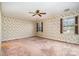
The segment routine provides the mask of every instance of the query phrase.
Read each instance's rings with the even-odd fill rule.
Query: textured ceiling
[[[64,12],[64,10],[69,8],[70,10],[68,11],[74,11],[79,10],[79,3],[77,2],[5,2],[1,3],[2,5],[2,14],[5,16],[14,17],[24,19],[32,20],[41,19],[45,19],[49,17],[53,17],[57,15],[63,14]],[[48,13],[45,15],[43,15],[43,17],[36,16],[32,17],[32,14],[27,13],[29,12],[37,10],[37,9],[42,10],[42,11]]]

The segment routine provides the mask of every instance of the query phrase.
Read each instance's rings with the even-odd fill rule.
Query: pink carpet
[[[79,45],[74,44],[70,44],[62,42],[54,41],[55,40],[50,40],[38,37],[34,37],[30,38],[26,38],[20,39],[11,40],[3,42],[2,43],[3,46],[4,44],[9,46],[8,47],[4,47],[2,48],[2,52],[3,56],[79,56]]]

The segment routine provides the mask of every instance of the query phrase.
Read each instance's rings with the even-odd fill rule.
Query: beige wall
[[[38,32],[37,35],[38,36],[51,39],[56,40],[58,40],[68,42],[75,43],[79,43],[79,33],[78,35],[74,34],[60,34],[60,18],[53,18],[55,19],[52,18],[50,19],[49,19],[45,20],[47,19],[43,20],[44,26],[44,32]],[[37,22],[41,22],[42,20],[41,21],[37,21]],[[79,24],[78,23],[78,25],[79,25]]]
[[[9,40],[19,38],[29,37],[34,36],[34,23],[31,21],[24,20],[22,19],[18,19],[11,17],[7,17],[3,16],[2,19],[3,19],[2,22],[2,32],[3,36],[2,37],[2,41],[7,40]]]
[[[0,41],[1,39],[1,7],[0,9]]]
[[[1,54],[1,3],[0,5],[0,56]]]

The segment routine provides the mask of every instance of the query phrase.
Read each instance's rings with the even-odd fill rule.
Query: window
[[[78,34],[78,17],[77,16],[75,17],[71,17],[63,19],[60,19],[60,33],[73,33]]]
[[[43,32],[43,22],[41,22],[41,32]]]
[[[36,23],[36,32],[40,31],[39,30],[39,23]]]
[[[43,32],[43,22],[39,23],[36,23],[36,32],[40,32],[39,31]]]

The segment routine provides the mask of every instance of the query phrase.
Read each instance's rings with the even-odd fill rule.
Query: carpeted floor
[[[21,39],[11,40],[3,42],[2,41],[2,45],[5,47],[2,47],[2,55],[5,56],[77,56],[78,55],[79,57],[79,45],[74,44],[70,44],[62,42],[54,41],[55,40],[50,40],[38,37],[33,37],[29,38],[25,38]]]

